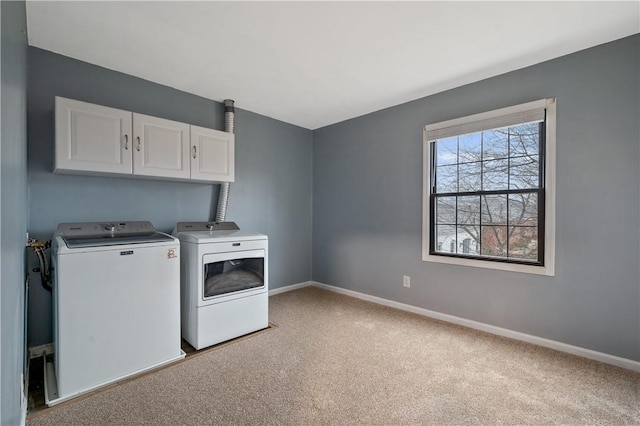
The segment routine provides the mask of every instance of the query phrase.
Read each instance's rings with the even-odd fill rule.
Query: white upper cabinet
[[[190,179],[189,147],[189,124],[133,113],[133,173],[136,175]]]
[[[131,135],[131,112],[58,97],[55,100],[56,106],[55,131],[56,135],[55,167],[54,172],[65,171],[71,171],[91,173],[105,173],[132,174]]]
[[[230,182],[234,180],[234,136],[229,133],[136,113],[64,98],[56,97],[56,147],[54,172],[99,175],[121,175],[168,180],[191,180],[209,182]]]
[[[234,182],[235,147],[234,140],[234,135],[230,133],[191,125],[191,179],[203,181]]]

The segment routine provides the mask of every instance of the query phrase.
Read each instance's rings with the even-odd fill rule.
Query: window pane
[[[455,165],[444,166],[440,166],[436,168],[436,193],[442,193],[457,192],[457,167],[459,166]]]
[[[526,194],[513,194],[509,195],[509,225],[530,226],[536,226],[538,222],[538,193],[528,193]]]
[[[447,225],[437,225],[436,228],[436,251],[440,251],[446,253],[456,253],[456,231],[455,226]]]
[[[481,133],[476,133],[472,134],[459,136],[459,163],[468,162],[478,162],[482,160],[481,153],[482,142]]]
[[[483,173],[482,182],[483,190],[504,190],[508,189],[509,183],[508,184],[509,175],[508,166],[509,164],[508,159],[503,159],[499,160],[483,161]]]
[[[539,155],[539,148],[540,134],[539,136],[540,123],[530,123],[512,127],[509,128],[510,156],[533,155]]]
[[[453,164],[457,163],[457,137],[450,138],[442,139],[436,141],[436,164],[438,165]]]
[[[459,164],[459,192],[466,192],[477,191],[481,190],[481,162],[475,162],[473,163]]]
[[[527,260],[537,261],[538,253],[538,239],[537,235],[538,229],[537,227],[523,227],[518,226],[514,227],[510,227],[509,246],[509,258],[517,258]]]
[[[484,226],[483,224],[481,239],[481,254],[488,256],[507,257],[507,226]]]
[[[436,197],[436,223],[440,225],[441,224],[448,224],[455,225],[456,221],[456,197]]]
[[[483,137],[483,160],[486,160],[502,158],[507,158],[509,154],[508,153],[509,146],[508,141],[508,133],[507,129],[495,129],[497,130],[486,131],[482,133]]]
[[[465,197],[458,197],[457,214],[457,221],[458,225],[480,225],[480,196],[467,196]]]
[[[539,187],[539,165],[538,156],[530,155],[532,156],[526,156],[513,158],[510,160],[510,164],[509,189],[533,189]]]
[[[482,197],[482,209],[481,220],[482,225],[507,225],[507,195],[487,195]]]
[[[465,197],[458,197],[457,212],[458,225],[457,228],[457,253],[478,254],[479,248],[476,243],[479,239],[480,233],[480,196],[467,196]],[[469,252],[463,251],[463,241],[468,239],[471,240],[468,244]]]

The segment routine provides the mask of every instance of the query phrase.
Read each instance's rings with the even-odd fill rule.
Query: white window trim
[[[432,262],[492,269],[550,276],[555,276],[555,193],[556,171],[556,98],[548,98],[519,105],[436,123],[425,126],[423,136],[423,210],[422,261]],[[429,254],[430,226],[429,222],[431,177],[430,168],[431,162],[430,143],[427,139],[427,133],[437,129],[461,125],[476,121],[494,119],[501,116],[520,113],[537,108],[546,108],[545,161],[545,241],[544,266],[520,264],[434,255]]]

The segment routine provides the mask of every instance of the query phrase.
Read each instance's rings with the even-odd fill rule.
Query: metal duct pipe
[[[220,184],[218,204],[216,214],[216,222],[224,222],[226,217],[226,213],[228,202],[230,184],[228,181]],[[235,116],[234,101],[230,99],[224,100],[225,112],[225,131],[234,134]]]
[[[234,101],[230,99],[224,100],[225,112],[225,131],[234,134],[234,124],[235,116]]]

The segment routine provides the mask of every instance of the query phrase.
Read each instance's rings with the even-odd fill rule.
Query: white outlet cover
[[[407,275],[403,276],[403,286],[406,287],[410,287],[410,276],[405,276]]]

